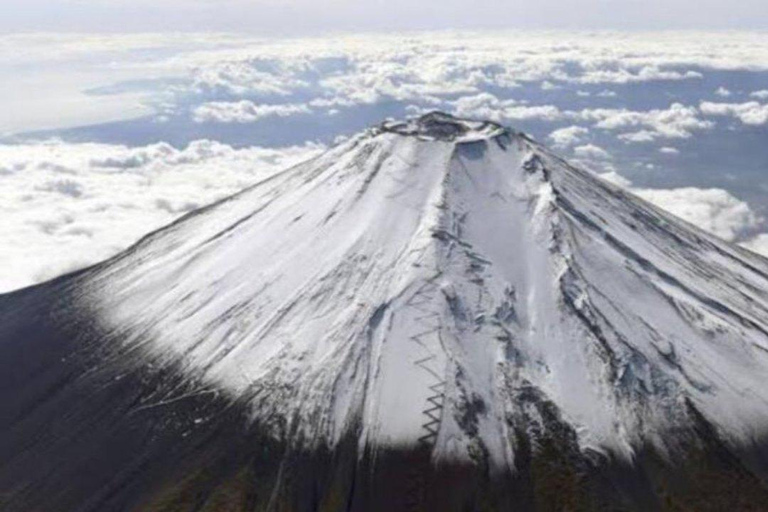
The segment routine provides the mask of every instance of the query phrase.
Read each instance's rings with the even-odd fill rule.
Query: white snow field
[[[526,136],[492,123],[467,121],[435,112],[406,123],[388,122],[348,140],[316,158],[281,172],[226,200],[193,213],[147,237],[121,255],[80,275],[81,295],[97,319],[127,347],[145,351],[154,366],[181,360],[182,372],[206,391],[246,401],[252,420],[268,426],[276,440],[291,437],[302,446],[332,445],[356,431],[360,447],[428,446],[435,460],[470,460],[477,444],[484,446],[495,469],[513,468],[516,455],[508,420],[522,414],[520,396],[533,390],[554,404],[577,435],[580,448],[615,454],[631,462],[637,447],[649,442],[662,452],[674,441],[674,433],[690,426],[694,408],[726,442],[740,447],[768,433],[768,260],[705,233],[588,172],[571,166]]]
[[[103,263],[0,297],[0,509],[4,512],[312,511],[351,512],[508,510],[762,511],[768,494],[768,260],[688,224],[590,172],[570,165],[525,135],[492,122],[472,121],[435,112],[404,122],[388,121],[296,166],[275,173],[235,195],[184,216]]]

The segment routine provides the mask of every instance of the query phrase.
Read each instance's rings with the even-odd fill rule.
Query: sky
[[[324,2],[321,7],[303,0],[243,2],[173,1],[76,0],[0,2],[0,212],[0,293],[37,283],[105,259],[187,212],[235,192],[275,172],[318,154],[341,140],[389,118],[405,118],[437,109],[468,117],[490,119],[526,132],[567,158],[700,227],[757,252],[768,255],[768,34],[755,24],[767,19],[763,2],[663,2],[603,1],[508,3],[443,1],[439,2]]]
[[[1,0],[0,5],[0,32],[37,31],[113,32],[182,31],[233,31],[264,35],[307,35],[311,33],[334,31],[484,29],[654,29],[768,29],[768,4],[763,0],[618,0],[421,0],[138,0]]]

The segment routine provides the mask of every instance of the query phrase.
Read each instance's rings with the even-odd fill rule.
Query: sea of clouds
[[[488,118],[524,130],[569,158],[704,229],[768,255],[768,147],[768,33],[686,33],[441,32],[388,35],[330,36],[307,39],[261,39],[236,35],[0,35],[0,73],[7,79],[0,89],[0,108],[9,114],[0,123],[0,265],[0,293],[38,282],[111,256],[144,235],[191,210],[235,192],[280,169],[316,154],[334,142],[388,117],[401,117],[438,109],[473,118]]]

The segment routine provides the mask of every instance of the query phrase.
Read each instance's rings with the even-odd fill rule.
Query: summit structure
[[[499,125],[432,113],[411,121],[385,123],[227,199],[190,214],[102,264],[0,298],[0,509],[9,511],[508,510],[758,510],[768,502],[768,260],[705,233],[560,158],[526,136]]]

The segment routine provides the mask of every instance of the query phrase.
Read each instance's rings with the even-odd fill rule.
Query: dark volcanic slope
[[[664,510],[768,510],[768,385],[768,262],[686,224],[554,156],[524,136],[495,125],[432,114],[408,123],[388,123],[152,234],[122,254],[99,265],[35,287],[0,296],[0,511],[121,511]]]

